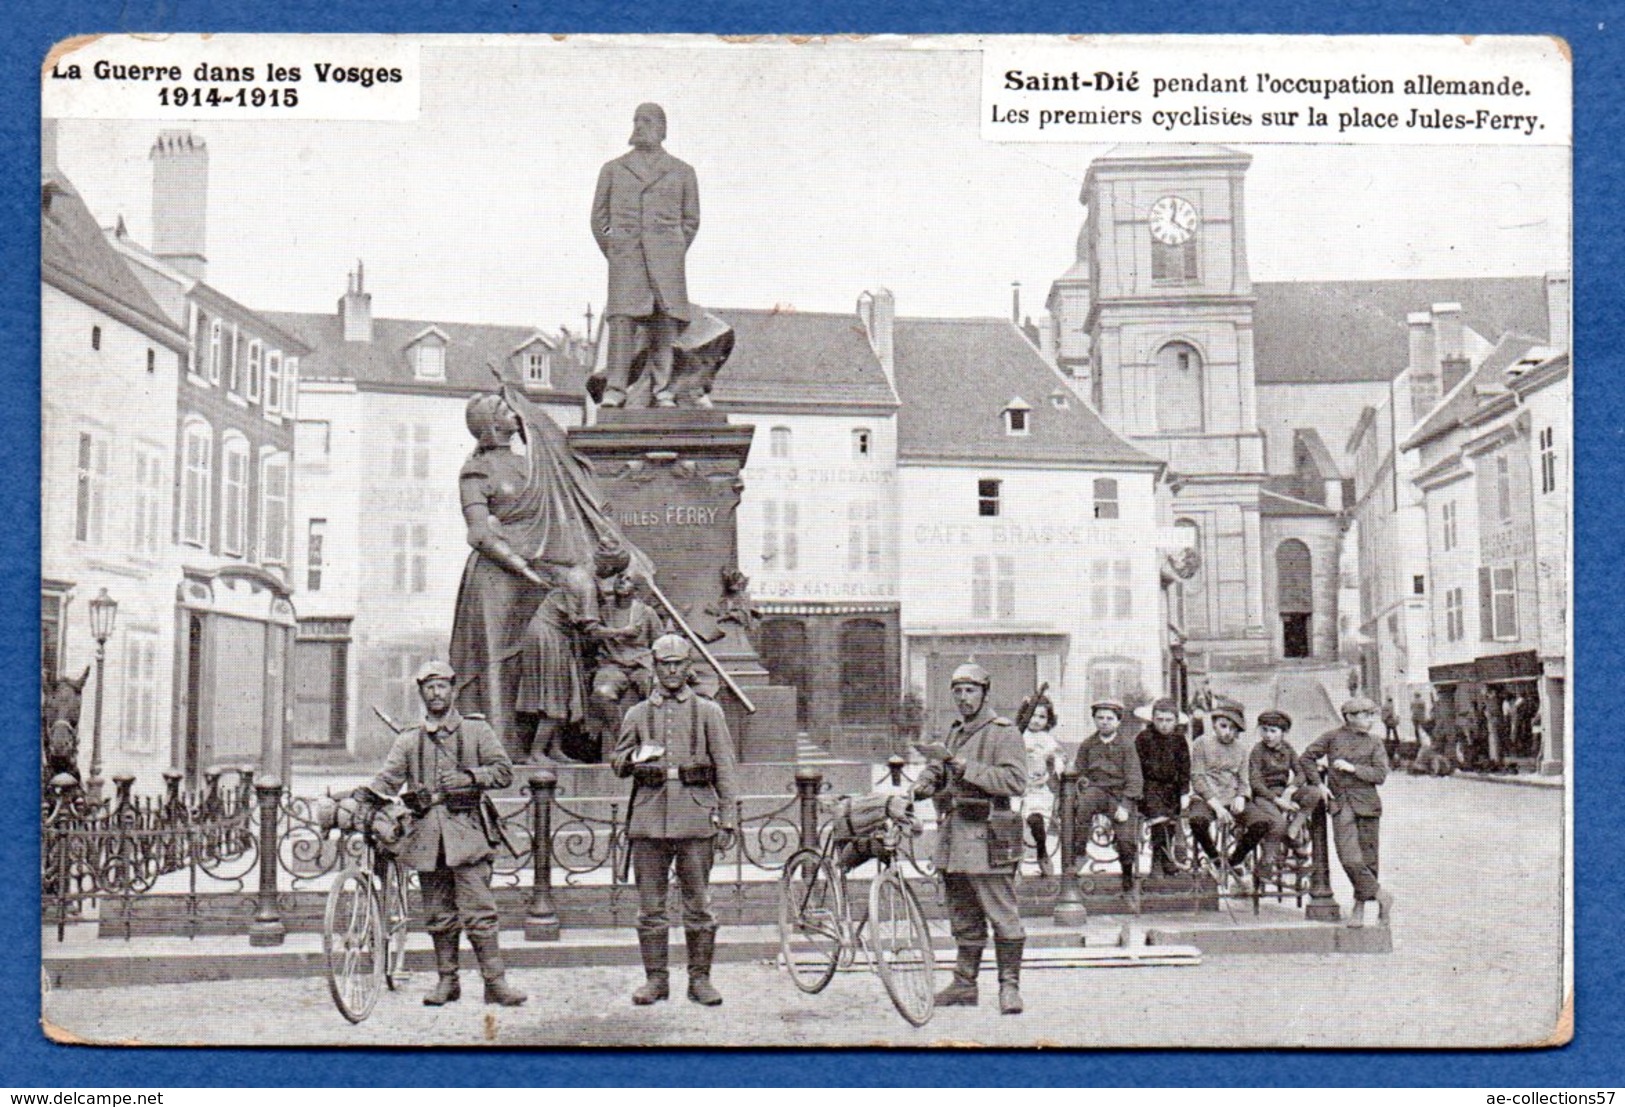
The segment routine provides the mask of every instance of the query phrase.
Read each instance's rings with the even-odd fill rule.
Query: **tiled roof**
[[[99,295],[124,309],[130,323],[174,349],[185,350],[186,338],[116,252],[70,181],[58,172],[46,172],[42,177],[41,246],[41,274],[48,280],[57,279]]]
[[[346,342],[337,313],[261,312],[266,319],[304,341],[313,351],[301,360],[301,379],[353,379],[359,385],[396,385],[406,388],[463,393],[492,390],[497,383],[487,366],[493,364],[505,369],[516,349],[539,335],[556,343],[558,337],[542,334],[535,327],[456,323],[436,320],[374,319],[372,342]],[[406,352],[414,340],[433,328],[446,337],[445,379],[442,383],[418,380]],[[582,395],[588,369],[568,357],[553,358],[551,391]]]
[[[1510,334],[1505,336],[1474,370],[1433,409],[1415,429],[1403,445],[1403,449],[1413,449],[1457,427],[1476,410],[1484,399],[1480,389],[1492,389],[1498,392],[1510,383],[1507,371],[1540,345],[1540,340],[1523,335]]]
[[[867,337],[863,323],[855,313],[845,314],[789,311],[713,308],[735,331],[734,351],[716,379],[713,396],[720,405],[804,403],[895,407],[897,398]]]
[[[895,346],[897,387],[902,403],[899,418],[899,457],[906,460],[1035,461],[1156,465],[1156,460],[1110,430],[1092,409],[1076,398],[1063,380],[1013,324],[1001,318],[938,319],[897,319]],[[1032,404],[1026,435],[1007,435],[1002,411],[1018,396]],[[1056,395],[1065,401],[1065,407],[1055,405]]]
[[[1255,284],[1255,363],[1257,384],[1332,383],[1393,380],[1407,365],[1409,356],[1407,314],[1428,310],[1433,303],[1454,302],[1463,305],[1463,324],[1492,343],[1510,330],[1539,336],[1548,333],[1544,276],[1523,277],[1409,280],[1264,282]]]

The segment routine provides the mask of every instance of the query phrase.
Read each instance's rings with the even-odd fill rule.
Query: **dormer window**
[[[1029,432],[1031,416],[1031,407],[1019,397],[1015,397],[1006,407],[1003,412],[1006,434],[1012,436],[1026,436]]]
[[[540,387],[551,387],[551,361],[550,352],[537,344],[523,354],[524,379],[527,384]]]
[[[1058,389],[1051,394],[1050,399],[1052,406],[1058,410],[1067,410],[1070,405],[1068,394],[1064,390]]]
[[[422,380],[445,380],[445,347],[435,341],[425,341],[418,344],[411,353],[415,378]]]

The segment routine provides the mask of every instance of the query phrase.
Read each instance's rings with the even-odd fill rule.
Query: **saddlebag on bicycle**
[[[872,794],[867,796],[842,798],[835,806],[832,813],[833,833],[837,840],[848,841],[866,838],[880,831],[888,819],[905,824],[913,822],[913,803],[904,797],[894,795]]]
[[[1004,868],[1018,864],[1022,856],[1024,847],[1022,818],[1018,812],[1006,810],[992,810],[988,816],[986,840],[989,866],[993,868]]]

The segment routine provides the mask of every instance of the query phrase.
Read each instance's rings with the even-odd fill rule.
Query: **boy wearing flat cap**
[[[1193,836],[1212,868],[1218,868],[1221,859],[1212,835],[1213,822],[1229,825],[1244,813],[1250,792],[1247,754],[1237,740],[1245,728],[1244,707],[1233,700],[1221,699],[1216,702],[1210,713],[1212,732],[1199,738],[1193,746],[1191,765],[1192,798],[1187,814]]]
[[[1382,742],[1372,733],[1379,720],[1379,709],[1371,699],[1356,695],[1342,705],[1343,724],[1321,736],[1308,745],[1299,761],[1299,768],[1311,788],[1306,790],[1309,810],[1321,802],[1326,802],[1339,860],[1354,887],[1354,906],[1348,926],[1364,926],[1366,903],[1375,900],[1379,907],[1378,923],[1389,924],[1394,897],[1378,883],[1379,833],[1382,804],[1376,787],[1385,781],[1389,768]]]
[[[1112,820],[1121,873],[1122,894],[1130,910],[1136,913],[1140,910],[1137,868],[1140,841],[1138,808],[1145,791],[1140,759],[1134,743],[1124,738],[1119,730],[1127,708],[1118,700],[1106,699],[1094,703],[1091,708],[1096,730],[1081,743],[1073,762],[1080,779],[1074,827],[1080,846],[1086,848],[1094,815],[1107,814]],[[1085,856],[1085,848],[1077,850],[1079,857]]]
[[[1289,817],[1297,814],[1299,806],[1294,797],[1302,778],[1297,766],[1297,754],[1285,737],[1292,724],[1290,716],[1278,709],[1259,713],[1257,724],[1260,740],[1249,753],[1249,785],[1251,796],[1241,818],[1244,831],[1231,864],[1236,865],[1252,848],[1261,843],[1263,864],[1267,869],[1278,862],[1280,846],[1287,836]]]

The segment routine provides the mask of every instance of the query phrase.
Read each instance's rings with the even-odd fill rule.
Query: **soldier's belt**
[[[949,795],[943,804],[947,811],[969,820],[979,821],[988,819],[993,811],[1007,811],[1011,809],[1009,798],[1000,796],[969,796]]]
[[[436,794],[441,796],[447,812],[457,814],[467,814],[476,811],[479,806],[481,792],[477,789],[462,789]]]

